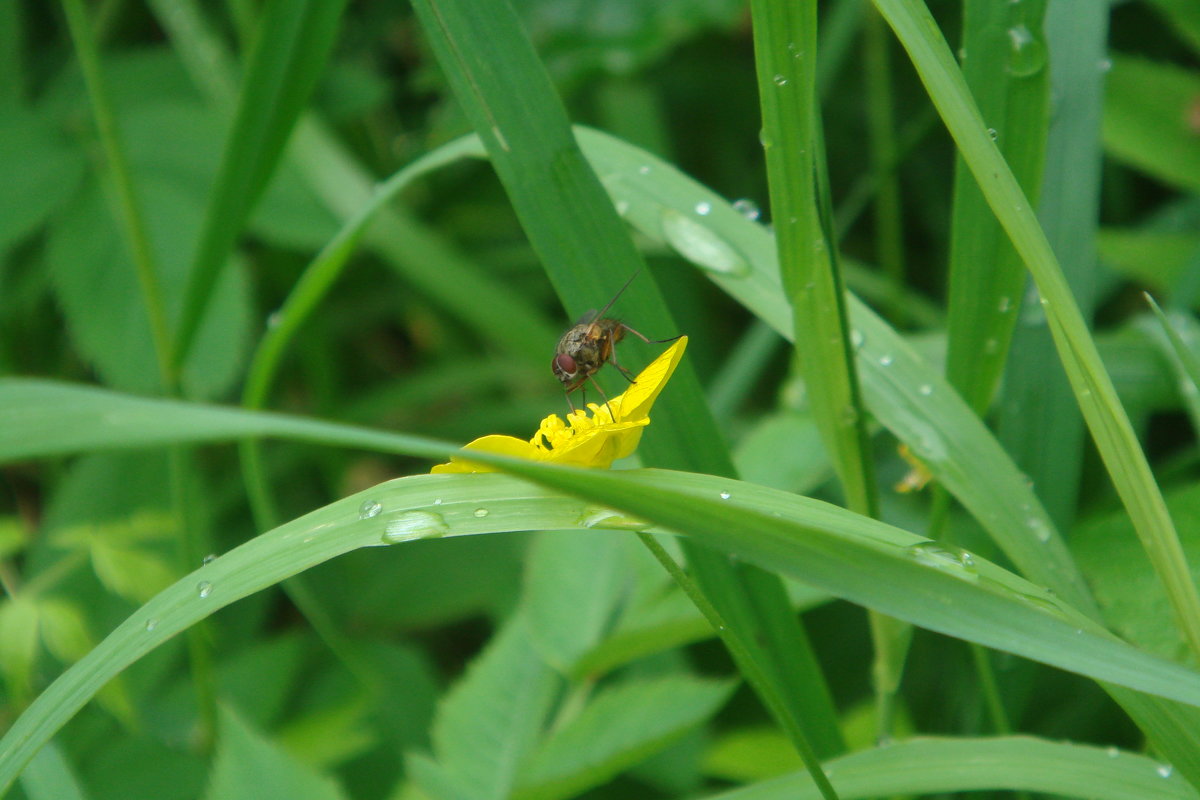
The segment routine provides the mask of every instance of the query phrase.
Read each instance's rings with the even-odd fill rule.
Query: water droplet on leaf
[[[698,266],[720,274],[741,277],[750,273],[750,266],[746,259],[729,243],[704,225],[673,209],[668,208],[661,213],[661,225],[663,234],[669,244],[682,256]]]
[[[749,199],[743,198],[733,202],[732,206],[734,210],[750,221],[757,221],[761,215],[761,211],[755,202]]]
[[[408,511],[389,521],[386,525],[382,540],[386,544],[394,544],[418,539],[437,538],[443,536],[449,532],[449,527],[441,515],[423,511]]]

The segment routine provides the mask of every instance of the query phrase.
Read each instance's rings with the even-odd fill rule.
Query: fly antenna
[[[596,313],[592,320],[593,321],[603,318],[604,314],[609,310],[633,281],[641,273],[642,269],[640,266],[635,272],[618,291],[614,296],[600,311]]]

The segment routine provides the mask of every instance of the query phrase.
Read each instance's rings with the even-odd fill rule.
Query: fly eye
[[[575,359],[571,356],[567,354],[557,354],[552,361],[552,368],[557,373],[564,373],[569,376],[575,374],[577,370],[577,365]]]

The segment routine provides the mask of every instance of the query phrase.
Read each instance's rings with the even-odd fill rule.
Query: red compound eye
[[[552,361],[552,368],[556,374],[564,374],[568,376],[573,376],[577,370],[577,365],[575,359],[567,354],[557,354]]]

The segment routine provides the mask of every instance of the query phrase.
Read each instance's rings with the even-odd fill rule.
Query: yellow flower
[[[504,435],[488,435],[475,440],[465,446],[464,451],[474,450],[552,463],[608,469],[614,460],[630,455],[636,450],[644,427],[649,425],[649,410],[681,359],[687,343],[684,335],[640,373],[627,391],[604,404],[588,403],[589,411],[577,410],[568,414],[565,422],[557,415],[550,415],[543,420],[536,434],[527,441]],[[491,467],[454,455],[450,463],[433,466],[432,473],[458,473],[496,471]]]

